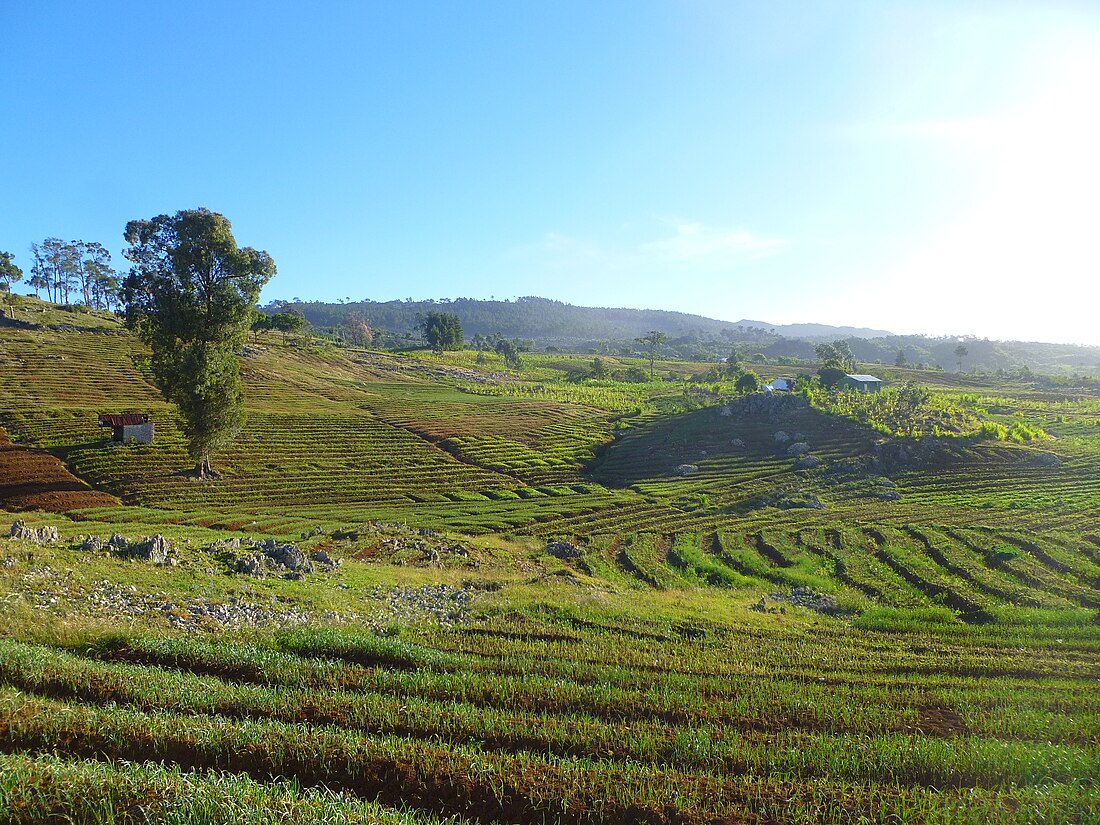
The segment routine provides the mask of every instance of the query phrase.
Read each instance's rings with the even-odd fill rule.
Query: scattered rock
[[[774,433],[774,439],[777,444],[785,444],[790,441],[790,436],[784,431],[780,430]]]
[[[791,466],[796,470],[811,469],[822,465],[825,462],[820,458],[806,453]]]
[[[39,545],[53,543],[59,541],[59,535],[56,527],[46,526],[35,528],[28,527],[24,520],[20,519],[13,523],[10,532],[10,538],[26,540]]]
[[[810,452],[810,445],[804,441],[798,441],[787,447],[787,454],[791,456],[795,456],[804,454]]]
[[[777,602],[786,602],[793,605],[805,607],[815,612],[831,615],[840,615],[846,611],[837,606],[835,598],[829,594],[820,593],[808,586],[795,586],[789,594],[782,592],[774,592],[769,594],[769,598]],[[760,603],[761,607],[765,600],[762,596]]]
[[[266,557],[258,554],[239,557],[235,559],[231,566],[231,572],[258,577],[266,576],[268,570],[268,561]]]
[[[826,505],[818,499],[816,495],[809,493],[797,498],[783,498],[776,502],[775,506],[779,509],[785,510],[792,509],[825,509]]]
[[[699,472],[699,466],[692,464],[681,464],[673,470],[674,475],[683,476],[692,475]]]
[[[341,562],[322,550],[313,551],[309,557],[294,544],[283,544],[271,539],[258,540],[248,539],[234,539],[227,542],[216,543],[215,547],[220,547],[227,550],[245,548],[250,548],[254,551],[240,556],[229,556],[229,567],[232,572],[258,577],[269,575],[280,575],[289,579],[301,579],[306,573],[321,572],[333,572],[338,568]]]
[[[1054,467],[1058,466],[1062,463],[1060,458],[1056,454],[1048,452],[1036,452],[1030,461],[1034,464],[1043,467]]]
[[[283,567],[290,571],[299,572],[310,570],[309,562],[304,553],[296,546],[292,544],[277,544],[264,548],[264,554],[271,560],[274,565]]]
[[[583,554],[583,550],[570,542],[562,540],[548,542],[545,549],[548,554],[560,559],[571,559],[580,558]]]
[[[146,561],[155,565],[169,564],[169,555],[173,549],[169,540],[162,535],[156,534],[140,542],[130,544],[126,552],[128,556]]]
[[[473,594],[471,590],[443,584],[428,584],[417,587],[395,587],[377,594],[386,601],[385,616],[375,617],[381,621],[417,622],[426,619],[447,626],[466,622],[469,618],[469,607]]]
[[[744,448],[745,444],[744,440],[740,438],[734,438],[731,442],[731,446],[738,448]]]

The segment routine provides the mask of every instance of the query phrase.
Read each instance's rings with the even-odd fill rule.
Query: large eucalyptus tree
[[[152,373],[164,397],[179,408],[196,474],[201,478],[212,476],[211,455],[228,445],[244,425],[244,406],[238,354],[252,322],[254,308],[261,289],[277,270],[269,253],[236,246],[229,220],[220,214],[201,208],[127,223],[125,257],[133,264],[122,286],[127,322],[152,349]]]

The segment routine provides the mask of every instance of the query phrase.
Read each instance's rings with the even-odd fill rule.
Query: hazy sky
[[[27,269],[30,243],[51,236],[101,241],[120,258],[125,221],[204,205],[231,218],[238,242],[270,251],[280,269],[263,298],[362,299],[544,296],[576,304],[677,309],[717,318],[865,325],[897,331],[1100,344],[1100,4],[1039,1],[860,2],[551,1],[447,2],[75,2],[0,0],[0,245]]]

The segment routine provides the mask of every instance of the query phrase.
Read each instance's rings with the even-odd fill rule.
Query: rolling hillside
[[[97,329],[0,329],[0,509],[24,521],[0,549],[0,821],[239,822],[536,823],[890,822],[1085,823],[1100,819],[1100,626],[1100,398],[1028,384],[902,371],[984,420],[1048,434],[1017,442],[944,437],[908,441],[811,406],[800,396],[724,398],[725,390],[687,380],[704,365],[662,362],[660,370],[683,378],[646,384],[568,380],[591,360],[562,354],[528,356],[520,373],[469,352],[415,358],[266,336],[249,344],[243,364],[249,420],[237,444],[215,460],[221,480],[192,480],[176,418],[149,382],[143,347],[104,318]],[[99,412],[148,411],[158,427],[153,445],[110,445]],[[613,369],[641,362],[608,358]]]
[[[373,521],[390,521],[473,534],[503,533],[593,541],[600,535],[670,534],[699,561],[684,565],[684,553],[656,555],[637,567],[658,567],[651,576],[624,569],[642,582],[683,579],[685,569],[709,578],[800,583],[791,570],[802,569],[858,601],[891,605],[939,604],[944,591],[959,592],[962,616],[990,616],[1002,607],[1093,608],[1099,571],[1094,543],[1100,488],[1095,400],[1031,396],[982,398],[972,381],[965,388],[974,404],[987,403],[1007,422],[1026,415],[1055,436],[1038,445],[944,439],[908,462],[890,461],[890,440],[866,426],[810,408],[800,397],[751,397],[726,405],[707,402],[705,393],[683,410],[684,384],[581,386],[561,381],[572,363],[547,356],[510,375],[497,364],[479,367],[463,354],[424,359],[289,342],[273,335],[248,349],[244,364],[249,420],[243,435],[219,460],[222,479],[200,484],[182,471],[189,465],[175,415],[146,378],[142,346],[121,331],[7,329],[0,372],[5,389],[0,421],[20,447],[47,450],[99,493],[56,504],[86,519],[112,521],[135,514],[145,521],[287,535]],[[148,446],[112,445],[96,422],[99,412],[149,411],[158,425],[156,443]],[[1014,547],[1027,574],[996,560],[993,547]],[[938,392],[953,392],[940,373]],[[761,550],[766,543],[794,554]],[[617,550],[607,560],[624,568]]]

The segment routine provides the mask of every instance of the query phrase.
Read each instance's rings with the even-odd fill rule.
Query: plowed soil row
[[[79,508],[102,506],[116,506],[121,503],[116,497],[93,489],[72,474],[59,459],[45,451],[12,444],[5,430],[0,429],[0,507],[11,510],[27,510],[36,509],[58,512]]]

